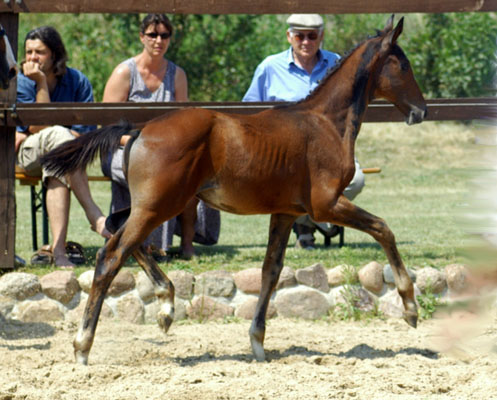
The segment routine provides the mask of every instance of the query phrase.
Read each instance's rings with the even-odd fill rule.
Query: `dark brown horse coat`
[[[249,332],[254,355],[259,361],[264,359],[265,316],[270,297],[279,277],[292,224],[298,215],[309,214],[315,221],[325,221],[358,229],[372,235],[384,249],[394,272],[397,287],[404,303],[406,321],[415,327],[417,319],[417,312],[412,284],[397,250],[393,234],[382,220],[353,205],[341,194],[354,175],[354,146],[368,103],[375,98],[383,98],[393,103],[404,113],[408,124],[421,122],[426,113],[426,104],[413,76],[409,62],[396,41],[402,30],[403,20],[394,28],[392,16],[383,31],[356,47],[308,98],[298,103],[269,110],[253,115],[231,115],[203,109],[186,108],[151,121],[145,125],[129,149],[128,170],[127,174],[131,197],[131,211],[129,217],[98,254],[95,276],[80,330],[74,342],[76,358],[79,362],[86,363],[93,340],[100,310],[108,287],[126,259],[133,254],[153,282],[162,305],[158,317],[159,323],[166,331],[172,322],[174,307],[174,288],[167,277],[140,245],[150,232],[162,222],[180,213],[192,196],[198,196],[213,207],[239,214],[271,214],[268,246],[262,273],[262,287],[255,315]],[[117,145],[121,136],[130,132],[131,128],[118,125],[101,129],[65,144],[44,158],[44,163],[63,174],[86,165],[98,150],[109,151]]]
[[[10,80],[16,76],[17,72],[16,60],[8,38],[5,30],[0,23],[0,89],[8,89],[10,84]]]

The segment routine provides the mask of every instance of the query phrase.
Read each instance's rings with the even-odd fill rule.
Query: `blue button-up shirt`
[[[58,82],[50,96],[51,102],[94,102],[93,90],[90,82],[86,76],[78,70],[67,67],[66,73]],[[36,85],[34,81],[26,77],[23,73],[19,73],[17,79],[17,103],[36,103]],[[95,128],[95,126],[74,125],[69,128],[81,133],[85,133]],[[28,126],[18,126],[17,130],[21,132],[27,132]],[[49,120],[46,125],[50,125]]]
[[[340,58],[338,54],[324,50],[319,50],[317,54],[318,60],[311,74],[297,65],[294,60],[291,46],[288,50],[268,57],[262,61],[256,69],[250,86],[242,101],[297,101],[304,98],[317,87],[320,81],[326,74],[329,69],[333,67]]]

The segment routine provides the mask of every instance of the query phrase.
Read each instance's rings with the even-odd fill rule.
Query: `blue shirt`
[[[67,67],[66,73],[57,83],[53,91],[50,95],[51,102],[93,102],[93,90],[90,82],[86,76],[78,70]],[[17,78],[17,103],[36,103],[36,85],[34,81],[28,78],[20,71]],[[95,128],[95,126],[74,125],[69,128],[81,133],[85,133]],[[17,130],[21,132],[27,132],[28,126],[18,126]],[[48,121],[46,125],[51,125]]]
[[[324,50],[317,50],[318,61],[311,74],[294,63],[292,48],[280,53],[269,56],[260,63],[255,72],[250,86],[242,101],[297,101],[304,98],[317,87],[320,81],[326,74],[329,69],[333,67],[340,58],[338,54]]]

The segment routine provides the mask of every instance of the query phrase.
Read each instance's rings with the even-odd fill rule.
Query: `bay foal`
[[[192,197],[197,196],[218,209],[239,214],[271,214],[268,246],[262,270],[262,288],[249,333],[253,352],[256,360],[264,360],[265,317],[270,297],[279,277],[292,224],[298,215],[309,214],[315,221],[324,221],[361,230],[373,236],[383,248],[394,272],[395,282],[405,307],[404,318],[412,327],[417,325],[417,311],[412,284],[397,249],[394,236],[383,220],[353,205],[341,194],[354,175],[354,145],[367,107],[372,99],[383,98],[394,104],[405,115],[407,124],[420,123],[426,114],[426,104],[415,80],[408,60],[396,42],[403,29],[403,18],[394,29],[392,16],[382,31],[360,44],[336,67],[310,96],[301,102],[268,110],[252,115],[232,115],[198,108],[184,108],[149,122],[138,132],[134,132],[135,139],[127,148],[127,175],[131,196],[131,210],[129,216],[97,256],[95,275],[80,328],[74,342],[75,355],[78,362],[87,363],[103,301],[110,284],[127,258],[133,255],[155,285],[155,292],[162,305],[157,317],[160,325],[166,332],[174,319],[174,287],[141,244],[151,231],[161,223],[179,214]],[[98,130],[66,143],[45,157],[44,164],[63,175],[72,169],[84,167],[100,151],[110,151],[118,145],[121,135],[133,132],[131,126],[115,125]]]
[[[16,60],[11,46],[5,30],[0,23],[0,89],[8,89],[11,79],[14,78],[17,73]]]

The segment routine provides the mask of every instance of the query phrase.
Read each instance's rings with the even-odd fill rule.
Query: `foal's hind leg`
[[[118,246],[123,230],[121,229],[108,241],[104,248],[100,249],[97,254],[97,259],[95,272],[92,285],[85,309],[82,321],[76,337],[73,342],[75,357],[78,363],[86,365],[88,361],[88,356],[93,342],[98,320],[107,291],[112,281],[127,257],[122,248],[122,246]]]
[[[404,304],[404,318],[409,325],[416,327],[418,317],[417,308],[414,297],[414,287],[412,281],[407,272],[397,248],[394,235],[385,222],[381,219],[354,205],[346,198],[342,195],[332,210],[330,215],[326,212],[315,216],[319,221],[324,220],[350,227],[360,230],[369,234],[381,245],[385,252],[393,272],[396,286]]]
[[[266,314],[271,295],[278,281],[283,265],[284,256],[292,226],[296,218],[295,216],[279,214],[273,214],[271,217],[268,244],[262,271],[262,286],[253,320],[250,328],[249,333],[253,353],[257,361],[265,361],[265,354],[263,346],[265,332],[265,324]]]
[[[155,293],[160,303],[160,309],[157,315],[157,321],[160,327],[166,332],[167,332],[174,319],[174,287],[171,281],[167,277],[166,275],[159,267],[152,256],[146,252],[143,246],[141,246],[131,254],[144,270],[147,275],[152,282],[154,286]]]
[[[87,301],[81,325],[73,343],[76,361],[86,365],[88,361],[88,356],[93,343],[98,320],[107,291],[112,281],[120,269],[122,265],[129,256],[147,236],[156,224],[155,219],[137,211],[131,215],[126,224],[115,233],[103,248],[99,250],[97,257],[96,268],[91,290]]]

